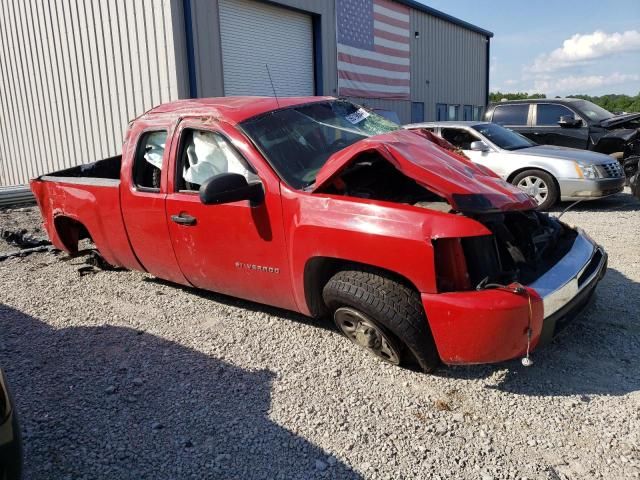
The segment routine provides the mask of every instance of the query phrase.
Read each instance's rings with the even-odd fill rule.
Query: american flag
[[[410,23],[409,8],[389,0],[337,0],[338,95],[373,98],[409,99],[410,89]]]

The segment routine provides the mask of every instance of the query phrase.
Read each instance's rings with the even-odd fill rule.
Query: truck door
[[[534,125],[533,130],[535,133],[534,141],[544,145],[552,145],[582,149],[586,149],[588,145],[588,125],[583,121],[582,124],[574,127],[563,127],[558,124],[561,116],[570,116],[576,118],[580,118],[573,111],[564,105],[552,104],[541,104],[535,105],[536,111],[534,118]]]
[[[171,129],[168,124],[165,129],[157,126],[149,129],[141,124],[135,130],[129,133],[123,155],[123,163],[121,174],[120,200],[122,213],[129,241],[136,256],[146,271],[160,278],[183,284],[189,284],[181,272],[176,259],[167,226],[165,210],[167,168],[168,162],[168,142],[171,137]]]
[[[178,132],[179,140],[173,143],[172,156],[175,166],[166,205],[166,214],[171,238],[181,270],[190,283],[201,288],[289,309],[297,309],[292,293],[283,227],[279,179],[267,166],[253,147],[232,126],[219,124],[211,125],[194,120],[183,122]],[[253,206],[247,200],[215,205],[205,205],[201,203],[198,192],[200,185],[211,176],[226,172],[241,173],[250,182],[261,182],[265,193],[264,202]]]

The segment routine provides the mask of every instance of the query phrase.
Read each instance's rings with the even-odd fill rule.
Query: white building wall
[[[24,184],[31,178],[56,170],[114,155],[120,152],[123,136],[129,120],[158,104],[185,96],[188,82],[183,56],[184,26],[182,22],[182,2],[177,0],[52,0],[45,2],[38,0],[0,0],[0,166],[0,186]]]

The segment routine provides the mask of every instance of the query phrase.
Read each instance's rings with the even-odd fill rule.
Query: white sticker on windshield
[[[361,108],[358,109],[358,110],[344,117],[351,123],[355,125],[355,124],[359,123],[365,119],[370,115],[365,109]]]

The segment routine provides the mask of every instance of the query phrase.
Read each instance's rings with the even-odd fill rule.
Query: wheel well
[[[74,254],[78,252],[78,241],[85,238],[92,238],[84,225],[79,221],[69,217],[61,215],[54,218],[54,224],[56,232],[61,241],[70,254]]]
[[[357,269],[366,270],[396,281],[418,292],[418,290],[413,283],[406,278],[392,271],[379,267],[367,264],[343,259],[328,257],[315,257],[308,260],[305,266],[304,273],[304,285],[305,299],[310,312],[313,317],[322,317],[329,313],[327,306],[325,305],[322,293],[324,287],[331,277],[339,271],[349,269]]]
[[[508,183],[512,183],[514,178],[519,174],[525,171],[531,170],[535,170],[543,172],[550,175],[559,194],[560,194],[560,187],[558,181],[555,176],[550,172],[542,168],[536,167],[525,167],[517,170],[511,173],[507,179]]]
[[[512,184],[513,179],[519,174],[525,171],[534,170],[540,171],[545,173],[549,175],[554,179],[554,184],[555,182],[557,186],[557,181],[554,175],[550,172],[542,168],[536,167],[523,167],[513,172],[508,176],[507,181]]]

